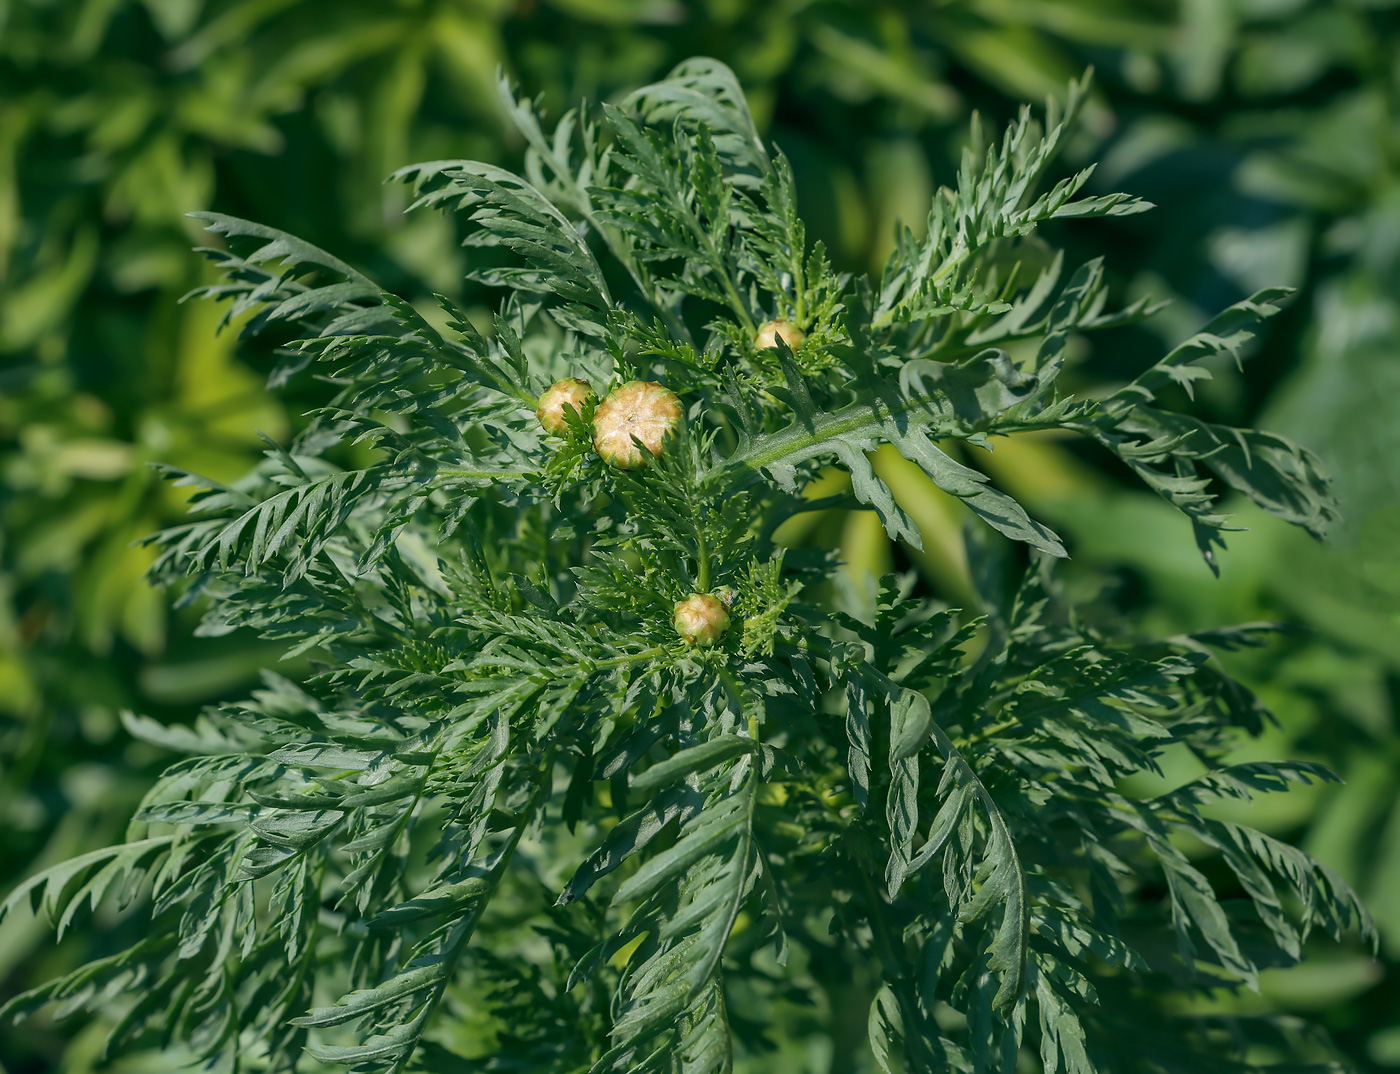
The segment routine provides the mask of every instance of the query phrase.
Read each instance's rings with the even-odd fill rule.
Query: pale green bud
[[[712,595],[694,593],[685,599],[676,603],[673,618],[673,623],[678,634],[689,644],[696,646],[706,646],[712,644],[726,632],[730,624],[730,616],[724,602]]]
[[[542,427],[549,433],[562,436],[566,434],[565,407],[571,407],[581,413],[587,400],[593,398],[594,393],[588,382],[575,378],[566,378],[554,383],[540,396],[536,413]]]
[[[646,381],[631,381],[615,389],[597,408],[593,417],[593,442],[595,449],[605,462],[622,469],[638,469],[647,465],[647,456],[634,442],[634,436],[652,456],[660,456],[666,438],[677,428],[682,416],[682,407],[678,395],[659,383]]]

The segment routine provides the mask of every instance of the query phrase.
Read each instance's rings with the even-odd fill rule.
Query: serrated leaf
[[[332,1006],[313,1009],[303,1016],[292,1019],[293,1024],[310,1028],[319,1028],[338,1025],[357,1019],[390,1005],[398,1003],[440,983],[447,968],[442,962],[410,968],[375,988],[358,990],[346,994]]]
[[[703,772],[716,765],[754,749],[753,740],[734,735],[720,735],[703,743],[680,751],[663,761],[656,763],[631,781],[632,791],[639,795],[649,794],[683,777]]]

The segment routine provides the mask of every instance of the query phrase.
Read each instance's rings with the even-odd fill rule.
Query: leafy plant
[[[1081,197],[1086,171],[1038,193],[1038,183],[1084,99],[1081,82],[1038,123],[1029,110],[936,201],[922,237],[904,228],[878,280],[838,275],[804,234],[789,164],[760,140],[735,77],[719,62],[694,59],[595,118],[570,112],[547,134],[534,104],[506,97],[528,151],[524,175],[465,160],[406,168],[419,205],[472,220],[473,279],[505,294],[488,326],[453,304],[417,308],[325,251],[262,225],[206,213],[226,282],[203,289],[239,324],[283,343],[279,382],[314,367],[338,392],[296,438],[232,485],[173,470],[199,516],[159,536],[156,576],[206,603],[205,634],[248,628],[316,662],[305,684],[267,674],[264,689],[180,729],[129,716],[131,733],[185,754],[150,791],[123,844],[71,860],[21,885],[4,906],[30,900],[66,931],[87,903],[141,900],[152,924],[139,942],[14,1000],[8,1012],[124,1009],[110,1047],[153,1038],[249,1069],[293,1071],[304,1055],[352,1071],[493,1069],[721,1071],[764,1049],[767,1022],[861,996],[870,1051],[881,1070],[1011,1070],[1024,1051],[1048,1071],[1250,1069],[1270,1048],[1320,1058],[1327,1044],[1292,1019],[1202,1015],[1191,1001],[1256,984],[1261,969],[1296,962],[1311,930],[1372,932],[1365,910],[1340,878],[1291,846],[1211,812],[1210,803],[1333,778],[1316,764],[1225,764],[1229,749],[1271,718],[1211,653],[1263,643],[1272,628],[1258,623],[1152,640],[1103,629],[1059,591],[1061,539],[944,446],[994,447],[996,436],[1061,429],[1097,440],[1191,521],[1208,562],[1223,545],[1227,489],[1320,537],[1336,513],[1320,463],[1295,443],[1166,410],[1158,394],[1209,377],[1206,360],[1239,349],[1284,296],[1272,289],[1237,304],[1111,395],[1079,400],[1059,390],[1071,336],[1147,316],[1146,302],[1112,310],[1098,260],[1067,271],[1031,240],[1046,221],[1134,214],[1150,206],[1126,195]],[[889,576],[865,611],[833,599],[834,560],[775,540],[784,522],[830,505],[868,506],[891,536],[917,546],[920,533],[869,458],[887,443],[968,508],[979,606],[960,611],[913,593],[912,579]],[[643,379],[678,395],[685,419],[619,469],[593,451],[596,397]],[[1206,774],[1149,798],[1123,782],[1184,749]],[[547,385],[572,376],[595,387],[546,431],[534,411]],[[850,477],[849,492],[813,495],[834,459]],[[1217,853],[1208,866],[1185,852],[1193,840]]]

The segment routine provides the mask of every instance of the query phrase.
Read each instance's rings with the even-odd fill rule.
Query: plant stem
[[[696,529],[697,551],[697,576],[696,581],[697,591],[702,594],[708,593],[710,584],[710,558],[702,526],[697,523]]]
[[[666,651],[665,647],[657,646],[640,652],[596,662],[591,665],[595,669],[611,667],[638,662],[658,656],[664,655]],[[581,670],[584,665],[580,664],[576,666]]]
[[[449,468],[443,467],[435,470],[434,477],[458,477],[487,479],[526,476],[537,471],[522,469],[474,470],[463,468]]]

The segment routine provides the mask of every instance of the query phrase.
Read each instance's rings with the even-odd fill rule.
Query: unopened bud
[[[673,623],[678,634],[690,645],[705,646],[712,644],[726,632],[730,624],[729,612],[724,603],[713,595],[692,593],[689,597],[675,604]]]
[[[549,433],[556,435],[565,435],[567,428],[565,408],[570,407],[581,413],[585,403],[595,395],[588,382],[574,378],[565,378],[551,385],[540,397],[536,413],[542,427]]]
[[[781,338],[793,352],[797,351],[806,339],[805,333],[792,322],[782,319],[767,321],[759,327],[754,338],[755,345],[759,350],[776,348],[778,339]]]
[[[677,428],[682,416],[682,408],[678,395],[659,383],[646,381],[631,381],[615,389],[596,409],[593,419],[593,442],[595,449],[605,462],[622,469],[638,469],[647,465],[647,457],[634,441],[634,436],[652,456],[660,456],[666,438]]]

